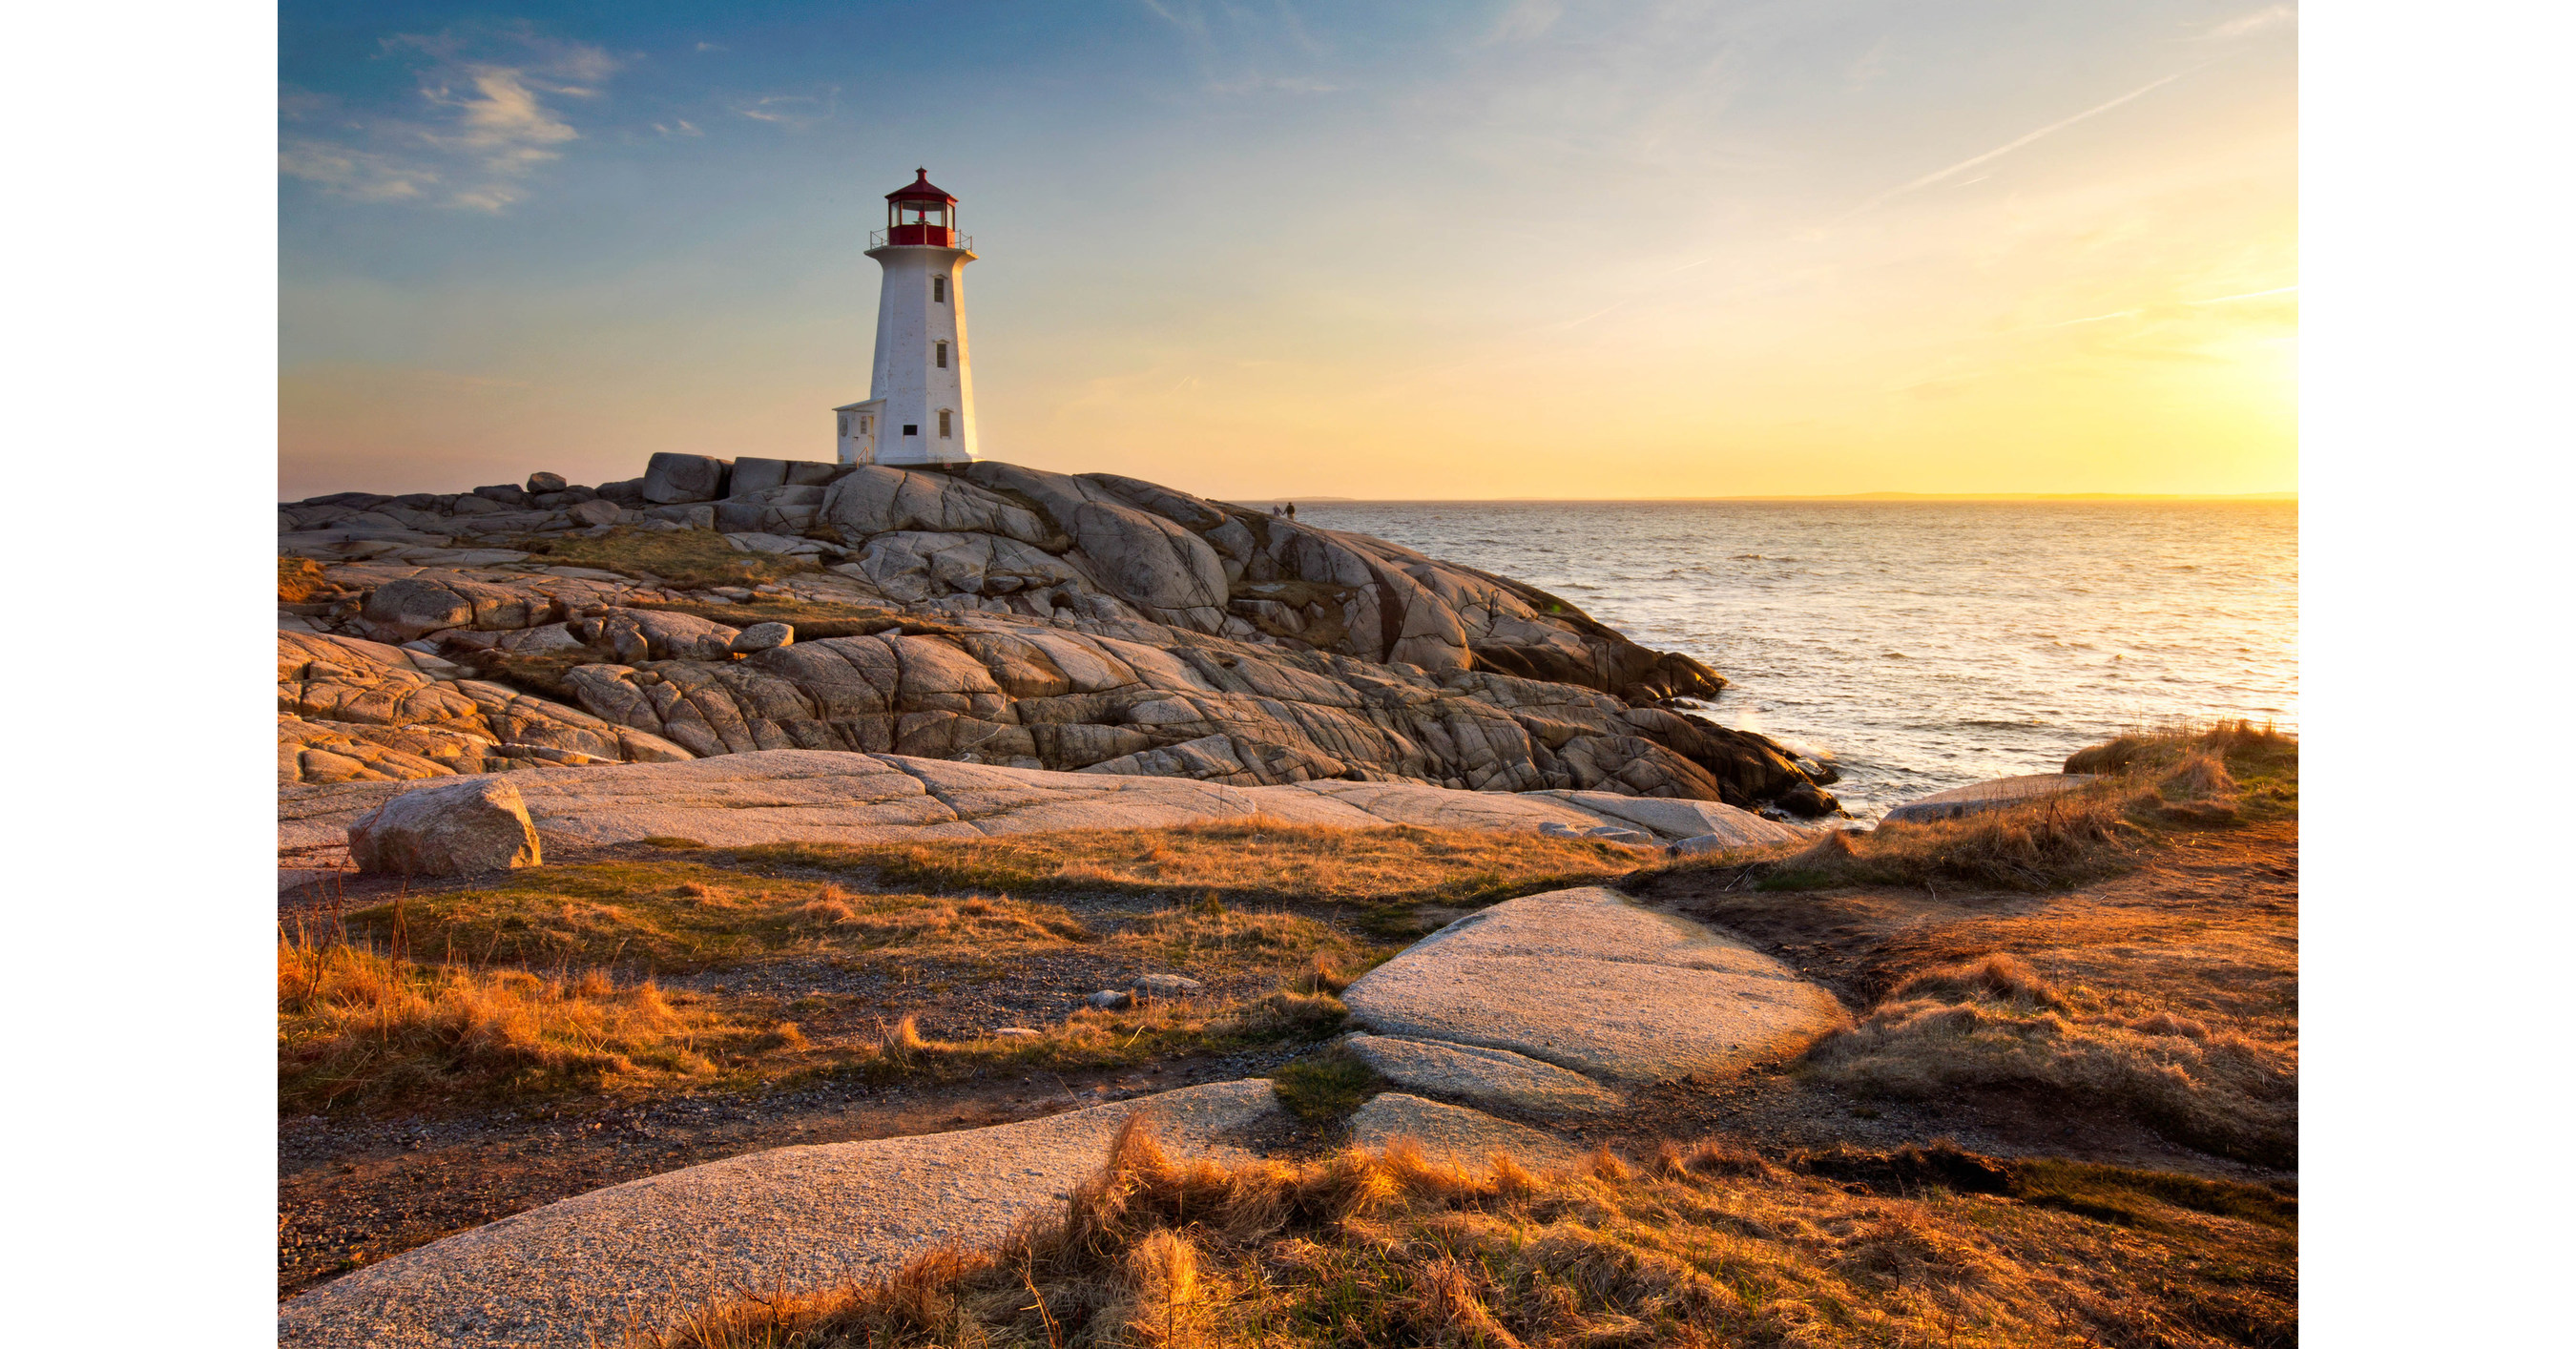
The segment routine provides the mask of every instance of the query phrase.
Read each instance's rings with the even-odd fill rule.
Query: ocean
[[[1800,502],[1300,502],[1301,522],[1376,536],[1552,591],[1642,644],[1695,656],[1732,681],[1703,715],[1833,759],[1844,777],[1832,790],[1864,821],[1912,797],[1990,777],[2058,770],[2067,753],[2130,728],[2183,718],[2240,717],[2297,728],[2297,509],[2294,502]]]

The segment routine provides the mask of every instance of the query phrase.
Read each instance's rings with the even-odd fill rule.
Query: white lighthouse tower
[[[970,462],[976,455],[976,429],[961,283],[963,266],[978,256],[954,228],[957,199],[928,182],[923,168],[915,182],[889,194],[887,228],[872,233],[868,253],[883,269],[869,399],[835,408],[838,463],[904,466]]]

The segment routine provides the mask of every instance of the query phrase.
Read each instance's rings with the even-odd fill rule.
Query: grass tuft
[[[281,1109],[304,1110],[421,1105],[444,1101],[542,1096],[713,1076],[722,1053],[744,1047],[761,1033],[666,994],[650,981],[622,984],[597,969],[548,977],[521,970],[473,970],[391,957],[363,947],[282,938],[278,951],[279,1085]]]
[[[1060,907],[1014,899],[853,892],[833,882],[767,876],[688,861],[607,861],[521,870],[488,887],[405,897],[398,912],[392,902],[354,912],[349,921],[362,933],[389,937],[399,916],[414,951],[436,952],[475,964],[625,964],[656,972],[691,971],[822,951],[852,954],[898,949],[971,949],[998,957],[1093,940],[1091,929]]]
[[[2240,721],[2129,735],[2070,757],[2067,771],[2101,774],[2095,782],[2069,792],[1946,820],[1884,823],[1868,832],[1829,832],[1806,844],[1765,854],[1741,852],[1687,859],[1638,875],[1637,885],[1675,873],[1735,870],[1745,886],[1765,891],[1812,891],[1864,885],[2055,892],[2124,872],[2136,866],[2158,828],[2220,826],[2296,813],[2297,745],[2295,738]]]
[[[1052,1213],[989,1248],[933,1250],[882,1281],[817,1292],[719,1301],[652,1344],[671,1349],[1120,1344],[1772,1345],[2293,1344],[2296,1335],[2295,1209],[2244,1187],[2100,1167],[2002,1163],[1940,1148],[1890,1156],[1839,1154],[1821,1164],[1871,1181],[1776,1167],[1726,1141],[1667,1145],[1639,1164],[1603,1152],[1561,1171],[1538,1173],[1504,1157],[1484,1169],[1434,1162],[1403,1142],[1377,1153],[1353,1149],[1301,1164],[1268,1159],[1227,1166],[1171,1158],[1137,1118],[1112,1139],[1107,1165]]]
[[[1371,1097],[1390,1086],[1386,1079],[1337,1044],[1281,1066],[1270,1074],[1274,1094],[1285,1108],[1310,1125],[1345,1121]]]
[[[2266,1042],[2165,1014],[2133,1021],[2077,1008],[2010,957],[1996,956],[1974,965],[1948,967],[1915,976],[1853,1027],[1830,1034],[1810,1051],[1804,1064],[1828,1083],[1852,1092],[1934,1101],[1971,1089],[2022,1093],[2034,1100],[2092,1103],[2140,1118],[2177,1140],[2225,1156],[2278,1168],[2295,1165],[2297,1134],[2296,1046]]]
[[[278,560],[278,600],[283,603],[310,603],[335,590],[322,567],[311,559],[281,556]]]

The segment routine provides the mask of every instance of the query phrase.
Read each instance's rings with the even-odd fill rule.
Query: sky
[[[2296,490],[2296,11],[2262,3],[1514,0],[1437,3],[838,3],[461,5],[285,3],[280,12],[280,492],[458,490],[550,469],[580,483],[637,476],[653,451],[829,459],[835,406],[867,396],[878,280],[864,238],[918,165],[953,195],[979,256],[962,280],[983,457],[1057,470],[1122,472],[1219,498],[1618,498],[1988,492],[2254,493]]]

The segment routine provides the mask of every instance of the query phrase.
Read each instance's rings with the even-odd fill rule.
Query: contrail
[[[2190,305],[2210,305],[2290,293],[2298,290],[2299,286],[2295,284],[2266,290],[2222,296],[2207,299],[2184,301]]]
[[[2009,153],[2056,132],[2128,103],[2214,63],[2216,57],[2165,77],[2079,113],[2025,134],[2003,145],[1923,176],[1883,193],[1833,221],[1836,226],[1873,210],[1902,195],[1931,185]]]

